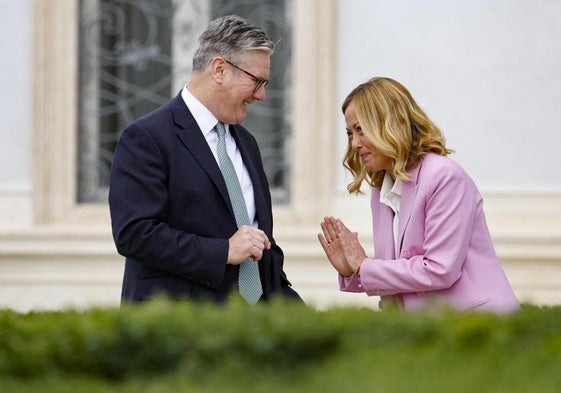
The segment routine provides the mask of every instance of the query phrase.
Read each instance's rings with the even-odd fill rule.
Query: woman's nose
[[[351,147],[356,150],[361,146],[360,139],[358,136],[353,136],[351,140]]]

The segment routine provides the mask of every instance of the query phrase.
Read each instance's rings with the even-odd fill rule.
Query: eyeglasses
[[[252,78],[255,83],[255,87],[254,88],[253,93],[256,93],[262,86],[265,87],[269,83],[269,79],[259,78],[247,71],[238,66],[231,62],[225,59],[224,59],[228,64],[237,69],[243,72],[251,78]]]

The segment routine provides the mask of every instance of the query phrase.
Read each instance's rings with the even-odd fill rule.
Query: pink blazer
[[[341,291],[364,292],[370,296],[381,296],[382,307],[392,302],[404,310],[419,310],[444,305],[460,311],[477,309],[503,313],[518,310],[519,304],[496,255],[483,211],[483,200],[475,184],[465,171],[450,158],[430,153],[426,155],[417,167],[409,171],[411,180],[403,183],[400,212],[398,239],[400,254],[396,259],[392,229],[393,213],[391,209],[380,202],[380,190],[373,187],[371,200],[375,257],[364,260],[360,269],[360,277],[353,275],[347,284],[341,275],[339,279]]]

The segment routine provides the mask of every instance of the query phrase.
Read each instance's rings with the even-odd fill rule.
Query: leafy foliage
[[[250,308],[239,299],[222,306],[159,299],[140,306],[129,306],[120,308],[20,313],[9,310],[0,311],[0,386],[2,391],[99,392],[219,391],[223,392],[252,391],[338,392],[353,389],[389,392],[470,392],[476,390],[499,392],[558,391],[561,383],[561,308],[525,306],[517,313],[505,316],[482,313],[457,314],[449,311],[437,314],[382,312],[353,308],[336,308],[325,311],[282,301]]]

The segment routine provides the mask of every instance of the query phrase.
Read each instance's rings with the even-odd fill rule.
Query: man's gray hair
[[[196,51],[193,58],[193,72],[202,72],[214,57],[219,56],[236,63],[242,61],[242,57],[250,51],[258,50],[263,51],[270,55],[274,52],[275,43],[269,39],[263,29],[257,26],[252,25],[245,19],[235,15],[229,15],[213,20],[199,38],[199,46]]]

